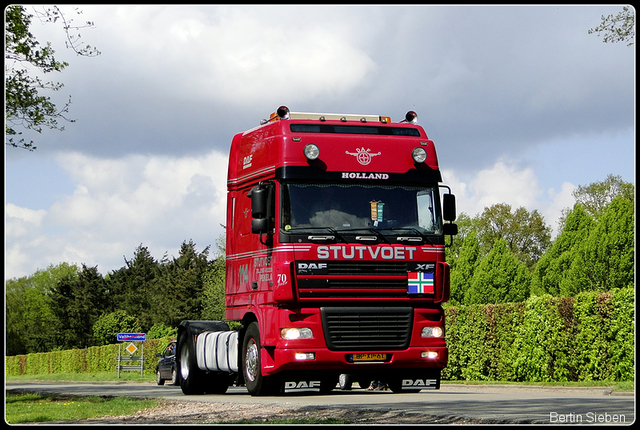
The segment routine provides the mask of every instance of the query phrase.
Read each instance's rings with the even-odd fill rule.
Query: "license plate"
[[[358,354],[353,354],[353,361],[370,361],[368,362],[375,361],[386,361],[387,359],[387,354],[383,353],[356,353]]]

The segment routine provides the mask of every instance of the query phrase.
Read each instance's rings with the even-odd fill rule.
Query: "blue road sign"
[[[146,341],[146,333],[118,333],[117,336],[117,341]]]

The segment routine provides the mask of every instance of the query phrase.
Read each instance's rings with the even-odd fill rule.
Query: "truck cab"
[[[257,127],[234,136],[229,155],[226,236],[226,320],[242,323],[238,335],[237,374],[252,395],[269,394],[289,388],[316,387],[325,392],[336,386],[339,374],[348,374],[363,384],[373,379],[384,380],[392,390],[440,388],[440,372],[447,364],[443,303],[449,299],[449,267],[445,259],[446,237],[456,234],[455,200],[448,187],[443,186],[434,143],[417,123],[417,115],[410,111],[402,121],[393,123],[388,116],[296,113],[283,106]]]

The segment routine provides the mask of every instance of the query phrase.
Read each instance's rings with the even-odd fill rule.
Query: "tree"
[[[163,323],[157,323],[150,328],[147,333],[147,339],[159,339],[165,337],[177,337],[177,327],[171,327],[167,326]]]
[[[56,341],[57,337],[55,329],[56,323],[56,318],[50,305],[50,295],[59,280],[66,277],[77,277],[78,267],[64,263],[57,266],[51,266],[45,270],[40,270],[28,277],[8,280],[5,285],[6,345],[6,355],[15,355],[49,351],[57,346]]]
[[[15,129],[20,127],[41,133],[43,128],[64,130],[64,127],[59,125],[58,120],[75,121],[66,117],[72,98],[60,109],[47,96],[40,95],[40,90],[59,91],[64,85],[60,83],[44,82],[34,72],[45,74],[63,71],[69,64],[55,59],[55,53],[49,41],[42,47],[29,30],[33,16],[28,14],[22,5],[9,5],[5,11],[5,87],[6,145],[26,149],[31,151],[36,149],[32,142],[26,142],[23,138],[15,142],[14,137],[23,133]],[[91,21],[82,26],[72,26],[72,20],[67,20],[58,7],[55,6],[37,13],[42,22],[54,22],[61,21],[68,40],[67,47],[82,56],[93,56],[101,54],[96,49],[88,45],[84,49],[79,46],[79,34],[73,36],[70,32],[94,25]]]
[[[136,249],[132,260],[125,259],[125,267],[112,272],[109,276],[109,287],[112,292],[117,307],[124,310],[130,315],[135,316],[140,322],[141,328],[145,331],[151,328],[155,322],[153,318],[155,312],[152,308],[153,298],[156,294],[157,283],[161,273],[161,264],[152,257],[148,249],[141,244]]]
[[[603,35],[603,42],[606,43],[629,42],[626,46],[630,46],[634,44],[635,32],[635,14],[633,8],[628,6],[624,6],[622,11],[615,16],[614,15],[602,16],[602,20],[600,25],[592,29],[588,30],[588,34],[597,34],[598,36]]]
[[[521,302],[528,298],[531,279],[530,273],[526,266],[512,253],[504,239],[498,239],[490,252],[480,262],[475,272],[470,287],[465,296],[465,304],[491,304],[509,302]]]
[[[518,208],[515,212],[511,213],[511,206],[505,203],[500,203],[485,209],[477,219],[478,237],[482,255],[486,255],[493,246],[499,239],[503,239],[514,254],[531,269],[547,249],[551,241],[550,227],[545,224],[543,216],[536,210],[529,212],[523,207]]]
[[[575,258],[580,245],[589,235],[594,222],[592,218],[585,210],[582,204],[576,203],[573,209],[567,216],[563,229],[552,245],[537,263],[533,276],[531,288],[531,294],[540,296],[546,294],[566,297],[575,295],[572,281],[569,277],[569,270]]]
[[[163,267],[163,272],[159,279],[157,294],[154,299],[155,315],[154,319],[155,323],[163,323],[168,326],[175,327],[183,320],[198,319],[202,318],[203,306],[204,286],[203,277],[210,267],[208,259],[209,245],[201,253],[197,252],[195,243],[191,240],[183,242],[178,257],[173,260]]]
[[[477,218],[471,218],[464,212],[458,215],[456,219],[456,223],[458,227],[458,233],[449,248],[447,254],[447,258],[450,263],[456,260],[460,254],[462,245],[464,242],[467,236],[472,233],[477,236]]]
[[[126,311],[120,310],[102,314],[93,325],[93,334],[96,346],[100,346],[104,345],[117,343],[117,333],[137,333],[141,331],[140,325],[138,321],[135,317],[128,315]]]
[[[616,196],[608,206],[589,233],[589,235],[581,244],[572,263],[569,273],[569,277],[574,284],[574,292],[591,291],[605,292],[615,288],[626,288],[634,286],[634,246],[635,242],[634,229],[634,213],[633,206],[629,200],[621,196]]]
[[[81,270],[76,277],[66,276],[58,282],[51,295],[51,308],[57,319],[57,324],[54,328],[58,337],[57,345],[65,349],[78,348],[85,348],[94,344],[93,331],[93,325],[104,312],[111,312],[113,308],[107,288],[107,283],[97,270],[97,267],[88,267],[83,264]]]
[[[609,174],[605,180],[601,182],[595,182],[585,186],[579,186],[571,193],[577,202],[582,204],[587,212],[597,220],[604,211],[610,202],[611,203],[616,196],[621,196],[630,201],[633,206],[635,189],[633,184],[623,181],[621,177]]]
[[[476,232],[472,232],[467,234],[460,249],[459,256],[451,262],[450,289],[450,300],[452,304],[458,304],[465,303],[465,297],[469,289],[480,259],[480,253],[478,241]]]
[[[204,292],[203,319],[210,320],[225,320],[225,292],[226,262],[223,257],[219,257],[212,263],[211,267],[203,276]]]
[[[220,235],[216,241],[216,246],[217,250],[215,259],[211,264],[210,268],[203,276],[204,292],[203,319],[212,320],[224,320],[226,307],[225,296],[226,266],[226,261],[225,256],[226,252],[225,245],[225,235]]]

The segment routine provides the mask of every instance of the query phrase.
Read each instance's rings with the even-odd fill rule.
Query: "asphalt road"
[[[269,397],[251,397],[244,387],[231,387],[225,395],[184,396],[179,387],[167,385],[159,386],[149,383],[114,383],[10,382],[5,385],[7,392],[30,391],[79,395],[95,395],[155,397],[184,401],[188,400],[204,402],[239,403],[271,405],[289,404],[294,407],[342,408],[346,407],[425,414],[443,417],[459,417],[506,422],[558,424],[562,423],[607,424],[621,423],[629,425],[635,421],[635,393],[618,393],[602,388],[570,388],[496,385],[488,386],[474,386],[443,383],[440,390],[424,390],[418,393],[405,393],[395,394],[388,391],[368,391],[360,389],[349,391],[335,390],[328,394],[321,394],[310,391],[288,392],[281,396]]]

